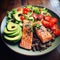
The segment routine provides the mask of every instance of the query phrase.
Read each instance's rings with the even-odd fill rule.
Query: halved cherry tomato
[[[24,16],[20,16],[20,19],[23,20],[25,19]]]
[[[45,20],[49,22],[51,18],[51,16],[45,16]]]
[[[52,32],[57,36],[59,36],[60,34],[60,29],[56,29],[56,30]]]
[[[33,18],[37,19],[37,17],[38,17],[36,13],[33,13],[32,16]]]
[[[25,8],[23,8],[23,14],[27,14],[30,10],[31,9]]]
[[[50,21],[50,23],[52,23],[56,24],[58,21],[58,19],[56,18],[51,18]]]
[[[22,9],[19,7],[18,6],[17,11],[20,11]]]
[[[49,28],[51,28],[54,24],[55,23],[50,23],[49,21]]]
[[[44,18],[45,17],[41,14],[38,14],[38,19],[40,20]]]
[[[49,22],[48,22],[44,20],[42,20],[42,24],[46,27],[49,27]]]
[[[57,24],[54,24],[51,28],[52,31],[54,31],[59,28]]]
[[[54,24],[51,23],[47,21],[43,20],[42,19],[42,24],[46,27],[51,28]]]
[[[25,11],[29,12],[31,10],[28,8],[23,8],[23,11]]]
[[[28,12],[27,11],[23,11],[23,14],[27,14]]]

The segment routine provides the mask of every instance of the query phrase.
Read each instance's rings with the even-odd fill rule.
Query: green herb
[[[38,28],[39,30],[41,26],[42,25],[37,24],[36,23],[34,27]]]
[[[31,26],[30,31],[31,32],[33,32],[33,28]]]

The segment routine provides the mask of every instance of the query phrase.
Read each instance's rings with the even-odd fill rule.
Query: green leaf
[[[39,8],[37,7],[32,7],[32,9],[35,13],[40,14]]]
[[[8,11],[7,13],[7,17],[10,18],[12,18],[11,14],[12,16],[12,14],[13,13]]]
[[[14,15],[17,11],[17,9],[13,9],[12,12]]]
[[[41,14],[42,13],[43,14],[48,12],[49,11],[45,8],[42,8]]]
[[[32,5],[27,5],[26,8],[32,9]]]
[[[29,20],[31,21],[34,22],[34,18],[33,17],[29,17],[28,21]]]

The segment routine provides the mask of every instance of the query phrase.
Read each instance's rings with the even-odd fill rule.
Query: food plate
[[[44,50],[40,51],[35,51],[35,52],[31,50],[27,50],[20,48],[19,47],[17,44],[15,45],[8,44],[5,40],[4,42],[4,38],[2,37],[3,42],[12,50],[20,54],[26,55],[29,56],[34,56],[43,55],[50,52],[56,48],[60,43],[60,35],[59,38],[58,36],[52,44],[53,45]],[[6,25],[6,18],[8,17],[5,16],[1,24],[1,37],[3,34],[4,28]],[[59,16],[52,11],[48,9],[47,9],[49,12],[50,13],[55,17],[59,19],[58,20],[60,19]],[[59,24],[60,26],[60,22],[59,20]],[[39,7],[41,6],[36,6]]]

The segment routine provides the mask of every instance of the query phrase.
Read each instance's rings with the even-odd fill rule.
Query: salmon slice
[[[38,37],[42,42],[43,43],[45,43],[51,40],[52,40],[52,36],[42,24],[41,23],[40,29],[36,28],[35,27],[36,33]],[[40,24],[39,22],[38,24]]]
[[[30,51],[32,44],[32,42],[33,34],[30,29],[32,27],[32,23],[28,21],[25,20],[23,24],[23,32],[22,39],[20,45],[20,47],[27,49],[29,49]]]

